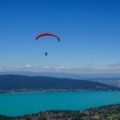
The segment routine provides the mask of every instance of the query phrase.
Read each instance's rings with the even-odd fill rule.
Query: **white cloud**
[[[31,67],[31,65],[29,64],[27,64],[26,67]]]
[[[0,71],[25,71],[40,72],[61,72],[70,73],[85,74],[92,73],[90,74],[105,73],[120,73],[120,63],[116,63],[118,64],[113,64],[108,66],[102,67],[97,68],[99,67],[93,67],[93,65],[91,66],[86,66],[88,65],[84,66],[78,66],[74,67],[64,66],[59,66],[55,67],[51,66],[37,67],[39,66],[35,67],[37,66],[33,66],[29,64],[28,64],[23,67],[17,66],[19,67],[14,67],[0,66]]]

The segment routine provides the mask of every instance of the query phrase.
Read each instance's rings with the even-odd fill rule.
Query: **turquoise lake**
[[[100,91],[98,92],[53,92],[35,93],[24,93],[6,94],[0,94],[0,114],[1,114],[9,116],[17,116],[27,114],[36,113],[40,111],[51,110],[73,110],[84,110],[88,108],[100,106],[104,105],[108,105],[113,104],[120,103],[120,92],[118,91],[111,92],[113,91],[106,92],[104,91]]]

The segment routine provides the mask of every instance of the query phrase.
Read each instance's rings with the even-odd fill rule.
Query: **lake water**
[[[0,94],[0,114],[3,114],[9,116],[17,116],[27,114],[36,113],[40,111],[51,110],[62,110],[84,110],[88,108],[95,107],[103,105],[106,105],[120,103],[120,92],[118,91],[113,92],[111,91],[107,92],[103,91],[98,91],[100,92],[54,92],[36,93],[24,93],[6,94]]]

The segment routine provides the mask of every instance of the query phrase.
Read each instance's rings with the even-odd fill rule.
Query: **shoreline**
[[[119,90],[90,90],[76,89],[47,89],[33,90],[27,90],[23,89],[25,90],[10,90],[6,91],[0,90],[0,94],[11,94],[24,93],[40,93],[53,92],[88,92],[101,91],[105,91],[107,92],[112,91],[116,91],[114,92],[118,91],[119,93]]]

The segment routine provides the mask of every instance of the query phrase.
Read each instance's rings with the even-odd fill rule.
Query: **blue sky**
[[[107,73],[109,72],[120,73],[120,0],[0,0],[0,71],[17,71],[21,70],[26,71],[52,71],[78,73]],[[39,33],[50,32],[56,34],[60,37],[61,41],[57,42],[55,38],[49,37],[44,37],[35,42],[35,38]],[[43,53],[47,51],[49,55],[46,57]]]

